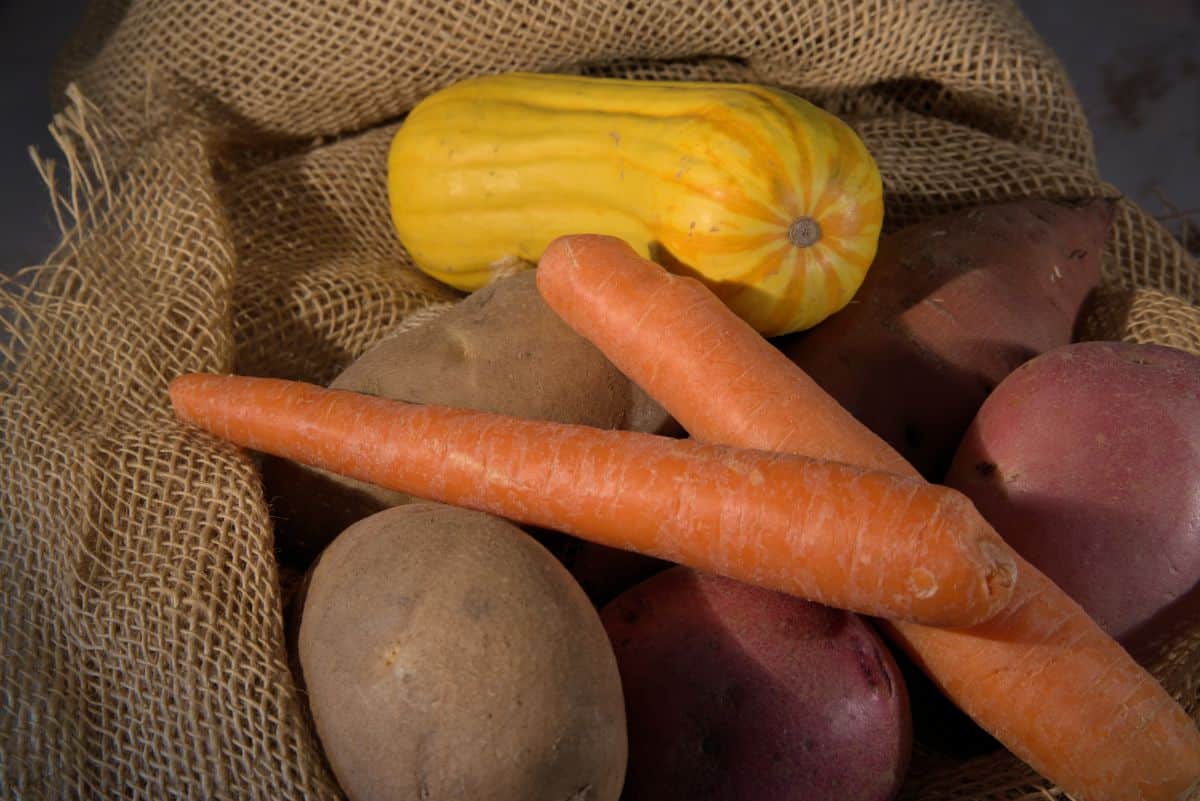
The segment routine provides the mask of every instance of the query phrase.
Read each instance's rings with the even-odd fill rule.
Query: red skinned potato
[[[853,614],[682,567],[674,567],[626,591],[602,610],[601,616],[615,651],[625,695],[630,754],[622,801],[823,801],[884,801],[895,796],[907,769],[911,748],[911,725],[906,689],[890,653],[864,621]]]
[[[1182,626],[1196,626],[1200,605],[1200,357],[1168,347],[1110,342],[1087,342],[1061,347],[1028,362],[1001,383],[981,409],[960,446],[946,482],[966,494],[1009,543],[1077,601],[1111,635],[1140,658]]]
[[[1072,207],[1043,200],[1024,200],[945,215],[885,236],[862,288],[848,307],[806,334],[780,340],[780,348],[849,411],[901,453],[929,480],[940,481],[967,426],[991,389],[1017,366],[1038,353],[1069,343],[1082,303],[1099,281],[1101,256],[1111,221],[1111,203],[1101,199]]]

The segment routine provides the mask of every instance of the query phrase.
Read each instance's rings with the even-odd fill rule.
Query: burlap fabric
[[[461,0],[421,3],[374,0],[107,0],[95,3],[60,64],[59,170],[44,162],[62,216],[63,242],[47,261],[4,287],[2,549],[0,573],[0,787],[7,798],[337,798],[287,666],[270,513],[253,462],[244,454],[176,424],[168,411],[164,385],[183,370],[212,370],[326,381],[377,338],[418,310],[456,296],[413,270],[389,226],[384,181],[385,147],[405,111],[428,92],[473,74],[516,69],[664,78],[747,80],[788,87],[842,116],[858,129],[883,169],[890,228],[967,204],[1029,195],[1068,198],[1113,193],[1098,177],[1085,118],[1059,64],[1013,6],[981,0],[877,1]],[[1082,335],[1163,342],[1200,351],[1200,267],[1153,218],[1123,202],[1109,249],[1108,289]],[[962,764],[921,752],[904,794],[912,799],[1045,799],[1059,794],[1005,753]],[[1197,709],[1197,645],[1183,637],[1165,648],[1158,674],[1192,711]]]

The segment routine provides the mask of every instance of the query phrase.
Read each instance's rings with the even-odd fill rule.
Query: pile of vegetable
[[[420,268],[471,294],[459,305],[376,345],[326,388],[275,379],[185,374],[170,385],[178,416],[261,454],[283,562],[307,573],[290,630],[316,733],[350,799],[715,799],[886,801],[901,792],[913,754],[914,720],[940,725],[909,691],[901,664],[919,668],[937,694],[1003,746],[1080,801],[1180,799],[1200,781],[1200,731],[1143,665],[1200,612],[1200,356],[1158,346],[1071,341],[1088,295],[1096,288],[1112,211],[1108,201],[1027,199],[969,209],[884,235],[881,177],[850,127],[795,96],[765,87],[505,74],[455,85],[419,103],[395,138],[388,166],[395,229]]]

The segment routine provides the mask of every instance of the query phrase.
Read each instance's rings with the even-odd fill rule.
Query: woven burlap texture
[[[4,290],[2,550],[0,566],[0,789],[19,798],[319,799],[339,796],[305,720],[302,698],[288,670],[270,515],[254,464],[245,454],[175,423],[168,410],[165,383],[184,370],[209,370],[327,381],[365,348],[418,310],[457,296],[413,270],[389,223],[384,177],[386,145],[406,110],[431,91],[471,75],[517,69],[660,78],[751,81],[786,87],[841,115],[858,129],[884,172],[889,228],[968,204],[1026,196],[1069,198],[1115,193],[1098,177],[1085,118],[1059,64],[1013,6],[980,0],[794,2],[495,0],[414,3],[377,0],[101,0],[93,4],[60,64],[55,92],[63,110],[54,127],[67,165],[41,162],[53,186],[65,235],[45,265],[28,270]],[[1109,249],[1108,299],[1086,333],[1198,348],[1199,267],[1151,216],[1123,201]],[[911,799],[1046,799],[1060,794],[1005,753],[966,763],[919,755],[904,794]],[[1166,654],[1158,673],[1190,710],[1197,709],[1196,644],[1180,641]]]

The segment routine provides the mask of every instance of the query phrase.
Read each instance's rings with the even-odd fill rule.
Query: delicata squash
[[[879,170],[862,142],[847,124],[790,93],[757,85],[586,78],[561,75],[513,73],[466,80],[428,96],[414,108],[391,142],[388,169],[389,205],[399,237],[420,270],[460,290],[473,291],[523,262],[534,265],[553,239],[577,232],[617,236],[670,270],[699,278],[762,334],[770,336],[808,328],[845,306],[859,287],[875,254],[884,211]]]

